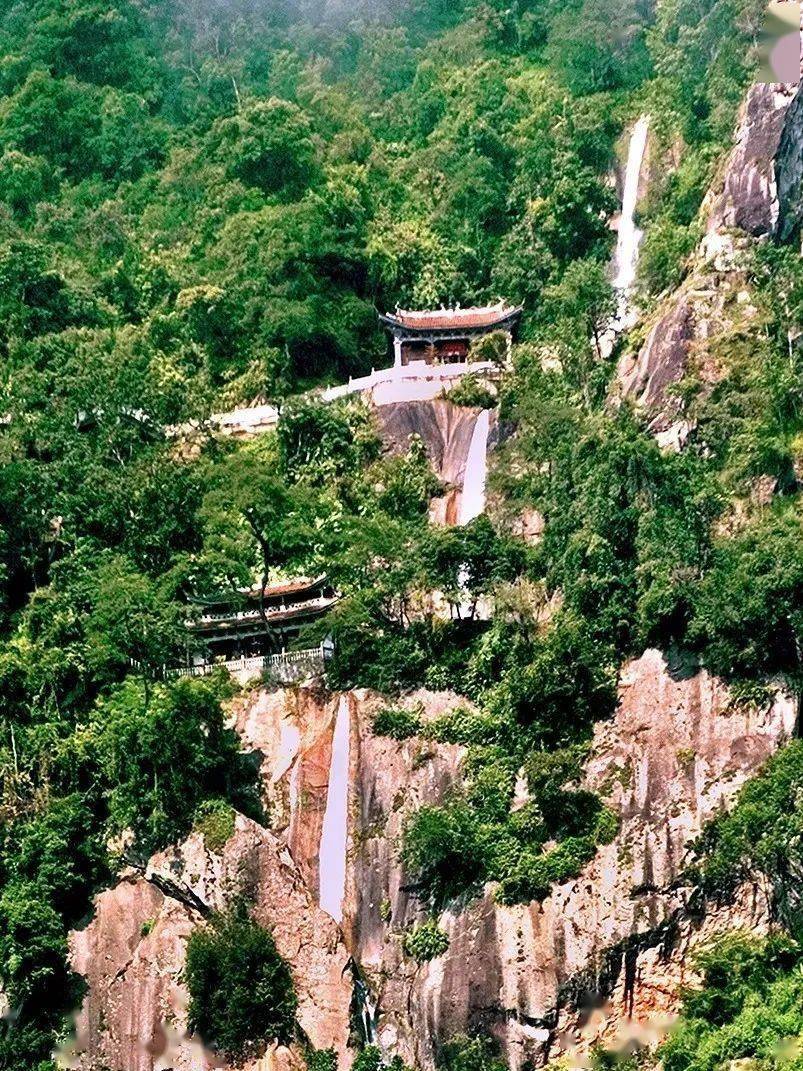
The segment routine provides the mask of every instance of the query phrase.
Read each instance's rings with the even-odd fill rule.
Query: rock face
[[[267,830],[238,815],[235,831],[220,855],[207,850],[202,837],[196,833],[174,850],[155,856],[148,865],[147,876],[131,875],[96,899],[94,918],[87,928],[71,935],[71,957],[74,968],[88,979],[88,994],[77,1022],[77,1048],[81,1067],[119,1069],[123,1071],[200,1071],[225,1065],[186,1032],[188,996],[181,980],[187,937],[204,919],[181,900],[165,894],[148,881],[155,875],[167,879],[181,894],[188,891],[211,909],[222,908],[231,896],[241,891],[253,899],[255,918],[272,930],[279,952],[291,963],[299,1004],[297,1022],[316,1048],[333,1047],[347,1065],[350,1003],[349,958],[336,923],[318,908],[285,845]],[[279,1068],[289,1068],[296,1060],[288,1050],[269,1054]],[[249,1071],[268,1067],[263,1059],[248,1065]]]
[[[674,888],[690,840],[795,729],[795,704],[780,693],[761,710],[733,707],[724,685],[707,675],[669,666],[658,651],[649,651],[623,670],[620,707],[614,719],[598,726],[585,780],[621,814],[621,830],[576,879],[556,888],[544,902],[505,908],[495,903],[490,885],[479,900],[451,905],[439,921],[450,937],[449,951],[429,964],[417,965],[401,953],[402,932],[424,914],[397,856],[405,816],[422,803],[439,801],[462,780],[464,750],[415,738],[402,742],[373,736],[370,723],[381,698],[361,691],[339,697],[313,688],[252,692],[234,703],[232,717],[245,742],[263,753],[263,791],[273,821],[270,832],[241,817],[221,856],[207,851],[199,835],[153,860],[149,871],[169,876],[211,906],[220,906],[239,881],[253,895],[257,918],[274,929],[277,945],[291,964],[300,999],[299,1022],[317,1048],[333,1046],[347,1068],[350,1006],[367,1037],[415,1067],[432,1068],[437,1042],[458,1031],[485,1029],[497,1035],[514,1069],[648,1023],[676,1010],[678,984],[688,975],[687,950],[725,924],[762,925],[766,912],[759,890],[749,890],[732,910],[700,920],[684,918],[684,889]],[[186,937],[201,917],[136,875],[98,897],[94,921],[72,937],[73,962],[90,984],[80,1023],[84,1067],[150,1071],[160,1068],[194,1071],[213,1066],[196,1041],[186,1038],[186,997],[180,981]],[[349,721],[344,850],[345,876],[340,927],[317,906],[323,885],[332,877],[318,865],[321,840],[332,791],[334,725],[345,702]],[[453,694],[418,693],[405,700],[433,717],[466,703]],[[296,1057],[282,1050],[269,1058],[285,1069]],[[353,984],[352,959],[369,992]],[[600,995],[593,1016],[585,1012],[590,994]]]
[[[776,159],[777,191],[779,207],[778,237],[782,240],[788,240],[794,232],[799,232],[803,218],[803,94],[798,92],[790,104],[778,148]]]
[[[741,114],[735,145],[717,184],[704,203],[705,233],[688,279],[660,307],[638,352],[625,352],[619,364],[614,392],[615,397],[629,399],[651,416],[650,428],[663,444],[681,446],[690,429],[683,419],[683,403],[673,390],[700,354],[703,386],[717,375],[704,360],[712,340],[734,326],[735,319],[752,313],[744,275],[739,269],[737,252],[756,240],[788,239],[803,219],[803,93],[794,86],[756,84],[751,87]],[[745,300],[740,308],[735,310],[734,297],[741,294]]]
[[[638,406],[649,411],[659,410],[659,415],[655,418],[653,430],[665,430],[671,420],[668,389],[682,378],[686,368],[690,345],[695,335],[695,319],[692,305],[688,297],[684,294],[668,312],[654,324],[640,353],[620,363],[619,382],[623,396],[633,399]]]
[[[417,436],[422,440],[435,473],[445,486],[445,495],[433,501],[430,512],[431,519],[436,523],[453,525],[458,523],[466,465],[479,410],[458,406],[444,399],[408,401],[385,404],[376,408],[375,412],[382,440],[389,452],[400,454],[407,452],[411,436]],[[491,412],[488,445],[491,449],[497,437],[496,412]]]
[[[720,193],[714,197],[708,218],[707,233],[736,229],[756,238],[776,235],[782,227],[782,209],[779,186],[784,190],[784,197],[787,202],[794,183],[788,171],[791,161],[791,147],[796,145],[798,154],[803,143],[803,128],[799,104],[792,110],[790,106],[797,93],[797,86],[759,83],[751,86],[743,109],[735,146],[727,163]],[[782,139],[785,145],[784,152],[780,153]]]

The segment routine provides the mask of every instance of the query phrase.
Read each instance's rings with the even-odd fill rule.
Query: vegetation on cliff
[[[190,1029],[197,1033],[208,1047],[238,1061],[261,1054],[269,1042],[289,1043],[294,1038],[297,1001],[290,970],[277,951],[270,932],[256,923],[249,915],[245,905],[235,903],[226,914],[214,916],[211,926],[195,929],[188,940],[184,975],[190,995],[188,1018]]]
[[[133,862],[232,807],[258,816],[254,769],[223,722],[224,682],[162,682],[162,669],[186,652],[185,608],[201,593],[284,571],[326,569],[345,597],[328,624],[338,642],[332,684],[367,684],[392,694],[422,682],[467,692],[480,713],[440,733],[470,746],[467,795],[411,819],[405,851],[431,901],[472,888],[480,873],[499,879],[507,899],[540,894],[578,867],[612,826],[609,814],[575,786],[577,746],[613,707],[619,661],[648,643],[691,645],[712,668],[728,675],[799,674],[803,611],[799,553],[800,349],[794,346],[803,290],[799,258],[768,248],[749,265],[761,317],[714,355],[725,371],[712,393],[685,382],[699,431],[681,456],[662,455],[633,413],[604,405],[612,364],[594,344],[614,307],[606,274],[615,197],[607,180],[618,135],[638,110],[651,111],[659,154],[670,145],[681,165],[664,168],[650,197],[642,285],[649,296],[682,276],[702,196],[733,125],[760,6],[755,0],[676,0],[660,5],[587,0],[571,10],[548,0],[325,4],[312,0],[232,0],[223,6],[184,0],[16,0],[0,12],[0,765],[0,984],[13,1012],[0,1025],[0,1065],[12,1071],[44,1070],[81,991],[66,965],[66,932],[85,918],[93,893],[113,876],[122,845]],[[500,294],[525,306],[525,338],[500,394],[500,417],[515,430],[495,483],[505,508],[462,529],[433,530],[425,515],[437,485],[419,442],[403,458],[384,458],[369,414],[359,405],[324,407],[290,396],[384,361],[374,307],[484,301]],[[256,397],[285,402],[279,433],[245,446],[210,440],[185,453],[167,433],[171,426]],[[507,532],[503,514],[534,507],[547,519],[544,540],[532,550]],[[487,629],[457,609],[493,595],[497,614]],[[750,502],[757,478],[769,478],[778,492],[769,504]],[[509,804],[522,767],[531,802],[513,814]],[[424,597],[438,589],[456,618],[441,622]],[[489,1062],[470,1041],[463,1067]]]

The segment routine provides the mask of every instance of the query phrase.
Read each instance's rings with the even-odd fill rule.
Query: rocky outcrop
[[[788,110],[776,157],[777,192],[779,208],[779,219],[777,227],[777,236],[785,242],[795,233],[799,234],[803,218],[803,94],[799,90],[795,95]]]
[[[618,377],[622,395],[631,399],[645,411],[659,411],[653,422],[653,431],[664,431],[671,425],[674,415],[670,400],[669,389],[681,379],[687,366],[690,345],[695,335],[695,318],[691,300],[684,294],[666,314],[653,325],[641,350],[638,355],[628,354],[620,363]]]
[[[660,306],[641,348],[623,353],[618,369],[614,391],[616,398],[630,400],[649,416],[651,429],[662,444],[680,447],[691,429],[683,417],[684,405],[674,389],[694,364],[705,388],[717,380],[718,370],[707,358],[712,342],[753,312],[748,285],[739,265],[739,252],[753,241],[788,238],[799,227],[803,212],[803,94],[794,86],[756,84],[751,87],[741,114],[735,146],[718,181],[702,207],[706,230],[685,283]]]
[[[734,229],[756,238],[776,236],[783,226],[782,207],[779,186],[784,190],[784,197],[788,202],[790,187],[789,167],[791,146],[796,144],[798,155],[803,145],[803,128],[799,105],[790,109],[798,87],[791,85],[757,83],[750,88],[743,108],[734,148],[727,162],[719,193],[713,196],[708,214],[706,233],[719,235]],[[785,145],[784,153],[780,153],[782,139]]]
[[[437,398],[433,400],[395,402],[377,407],[375,411],[381,439],[389,452],[399,454],[407,453],[411,437],[416,436],[422,440],[435,473],[444,485],[444,494],[433,501],[430,512],[432,522],[452,525],[457,523],[460,516],[462,491],[470,446],[480,410],[458,406],[444,399]],[[488,445],[490,450],[497,439],[496,412],[491,412]]]
[[[199,835],[151,862],[151,869],[184,884],[207,905],[220,906],[236,883],[247,882],[258,917],[274,929],[278,948],[290,961],[300,997],[299,1022],[317,1047],[335,1046],[347,1068],[350,1005],[367,1036],[414,1067],[431,1068],[438,1041],[457,1031],[483,1029],[497,1035],[513,1068],[635,1029],[652,1029],[676,1009],[678,984],[689,977],[688,952],[714,931],[737,923],[760,928],[767,916],[760,890],[749,890],[734,908],[700,919],[684,916],[685,891],[676,885],[690,840],[793,731],[796,718],[795,703],[779,692],[761,708],[733,705],[726,687],[708,674],[669,664],[658,651],[650,651],[623,670],[617,716],[597,728],[585,779],[622,816],[619,834],[574,880],[557,887],[545,901],[507,908],[495,903],[492,886],[472,902],[452,904],[439,921],[451,938],[446,954],[422,966],[402,955],[401,935],[424,912],[399,861],[399,842],[406,815],[421,804],[442,800],[463,778],[464,749],[415,738],[400,743],[373,735],[370,724],[382,698],[360,690],[340,697],[313,687],[248,693],[234,703],[231,716],[245,742],[262,753],[263,794],[272,819],[270,832],[239,817],[236,832],[219,857],[207,851]],[[90,983],[79,1025],[86,1052],[113,1070],[206,1069],[208,1058],[184,1032],[186,997],[180,979],[186,936],[201,920],[183,903],[165,896],[140,876],[130,876],[98,899],[93,923],[72,937],[73,962]],[[326,859],[326,867],[345,865],[341,927],[317,906],[325,880],[318,858],[332,785],[334,726],[345,702],[348,719],[348,780],[341,860]],[[404,700],[431,718],[465,704],[457,695],[421,692]],[[350,956],[364,985],[353,985]],[[271,1056],[289,1062],[289,1052]]]
[[[393,403],[377,408],[376,415],[383,443],[391,452],[404,453],[408,450],[411,436],[418,436],[424,443],[429,458],[438,477],[446,484],[462,485],[467,456],[479,410],[458,406],[444,399],[422,402],[418,401]]]
[[[177,848],[152,858],[145,875],[127,874],[117,886],[97,897],[92,923],[71,936],[72,966],[87,979],[88,993],[76,1025],[78,1066],[90,1069],[101,1067],[124,1071],[201,1071],[227,1065],[204,1049],[200,1039],[187,1035],[188,996],[181,979],[187,938],[204,917],[186,904],[194,898],[211,909],[220,909],[232,896],[243,892],[253,903],[254,917],[272,930],[278,951],[290,962],[299,1000],[298,1024],[315,1048],[334,1048],[347,1067],[351,988],[348,955],[336,923],[318,907],[284,843],[267,830],[238,815],[235,831],[220,855],[206,849],[202,836],[195,834]],[[279,1070],[296,1066],[298,1058],[288,1050],[272,1051],[269,1061]],[[262,1060],[247,1065],[249,1071],[269,1066]],[[176,892],[166,895],[153,882]]]
[[[636,1013],[645,1019],[677,1010],[677,987],[687,971],[686,951],[716,927],[743,921],[757,927],[762,916],[760,897],[749,915],[736,908],[703,927],[690,923],[683,942],[660,950],[666,958],[659,994],[638,986],[639,970],[656,954],[647,936],[674,919],[684,904],[683,891],[672,887],[684,863],[688,842],[793,730],[796,716],[793,701],[781,695],[763,711],[733,708],[726,688],[710,676],[669,667],[659,652],[653,651],[626,667],[621,682],[621,705],[615,719],[598,727],[587,775],[588,785],[607,797],[622,817],[621,832],[575,880],[557,887],[545,902],[506,908],[496,904],[490,886],[481,901],[445,912],[440,922],[450,935],[449,952],[406,982],[400,982],[393,938],[410,919],[410,902],[393,899],[395,868],[373,879],[376,889],[386,888],[393,909],[384,957],[358,944],[354,951],[378,981],[380,1039],[423,1067],[432,1063],[432,1040],[469,1029],[485,1029],[497,1035],[513,1067],[588,1045],[594,1036],[611,1036]],[[562,996],[574,988],[588,998],[588,989],[599,991],[597,972],[610,948],[635,939],[643,934],[644,957],[630,955],[628,966],[596,1003],[608,1004],[608,1014],[590,1038],[582,1007]],[[381,799],[381,773],[366,771],[372,798]],[[367,931],[367,918],[357,926],[357,934]]]

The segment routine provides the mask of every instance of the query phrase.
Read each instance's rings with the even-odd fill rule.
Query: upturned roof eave
[[[454,333],[478,331],[503,327],[515,321],[522,315],[523,305],[505,309],[496,316],[490,316],[484,322],[476,323],[470,323],[457,315],[451,322],[446,322],[434,325],[423,323],[419,324],[413,323],[401,316],[391,313],[378,313],[380,322],[392,329],[412,334],[431,335],[440,332]],[[444,311],[444,319],[448,319],[448,311]]]

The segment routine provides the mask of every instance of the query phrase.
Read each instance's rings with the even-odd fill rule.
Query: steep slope
[[[803,208],[800,165],[803,158],[803,96],[796,86],[755,84],[751,87],[741,113],[735,144],[720,177],[704,203],[705,232],[683,285],[664,300],[648,323],[646,338],[638,352],[625,352],[618,367],[614,395],[631,400],[651,418],[650,426],[661,444],[680,446],[690,431],[682,400],[673,389],[694,366],[704,384],[712,385],[718,373],[705,356],[713,341],[755,316],[739,255],[753,243],[773,238],[787,238],[799,225]]]
[[[451,938],[447,953],[429,964],[417,965],[402,954],[401,935],[423,912],[397,857],[404,817],[421,803],[436,802],[460,782],[464,749],[415,738],[401,743],[372,735],[371,720],[381,698],[361,691],[342,697],[313,689],[252,692],[236,703],[233,716],[246,743],[262,752],[264,794],[274,820],[271,833],[241,818],[221,856],[206,849],[197,833],[178,849],[153,858],[146,877],[133,875],[97,899],[95,921],[72,937],[73,963],[90,984],[78,1034],[86,1047],[82,1067],[102,1057],[110,1067],[153,1071],[170,1050],[173,1067],[190,1070],[211,1066],[199,1047],[184,1036],[186,998],[180,980],[185,939],[201,915],[151,886],[147,879],[160,874],[214,908],[244,882],[252,889],[257,917],[274,930],[279,949],[289,959],[300,998],[299,1023],[315,1047],[333,1047],[348,1066],[349,1012],[355,997],[350,956],[367,982],[370,1000],[359,1013],[369,1037],[413,1066],[431,1068],[438,1043],[457,1032],[480,1029],[496,1034],[513,1068],[628,1029],[630,1017],[649,1022],[676,1009],[677,988],[687,974],[687,952],[703,935],[739,921],[760,928],[766,915],[759,891],[753,890],[738,911],[701,919],[686,917],[684,889],[675,887],[689,841],[795,729],[796,704],[780,691],[762,708],[734,705],[724,684],[703,673],[670,666],[658,651],[650,651],[622,671],[620,706],[614,721],[598,726],[586,772],[587,784],[608,798],[622,820],[619,834],[576,879],[557,887],[544,902],[507,908],[495,903],[491,885],[477,901],[451,904],[439,921]],[[332,743],[338,714],[345,700],[349,723],[348,823],[342,928],[320,909],[322,832],[332,784]],[[457,706],[456,696],[422,693],[409,697],[433,718]],[[601,994],[606,1016],[587,1025],[583,1012]]]

